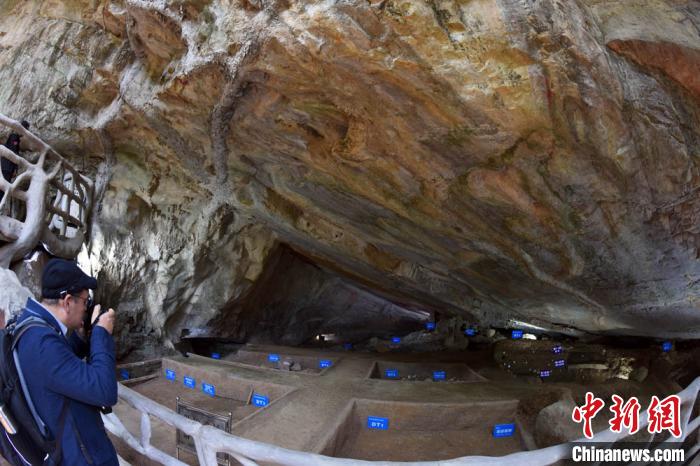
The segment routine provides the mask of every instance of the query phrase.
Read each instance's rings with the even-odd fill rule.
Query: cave
[[[672,440],[677,464],[699,464],[700,356],[700,8],[691,0],[539,0],[535,1],[361,0],[310,2],[299,0],[74,0],[69,2],[8,0],[0,16],[0,137],[21,136],[18,153],[0,145],[0,160],[18,164],[17,172],[0,177],[0,325],[22,314],[29,298],[41,299],[41,273],[51,258],[71,259],[98,282],[93,301],[115,309],[114,360],[119,402],[101,418],[123,464],[354,464],[359,461],[453,461],[457,464],[565,464],[590,437],[603,447],[655,447]],[[662,401],[666,417],[678,395],[680,435],[654,418]],[[638,403],[615,430],[617,401]],[[604,405],[588,424],[583,418],[590,394]],[[630,415],[642,424],[635,432]]]

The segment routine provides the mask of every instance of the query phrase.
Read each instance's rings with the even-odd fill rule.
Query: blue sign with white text
[[[544,370],[540,371],[540,377],[542,378],[549,377],[551,375],[551,371],[549,370]]]
[[[121,369],[120,371],[120,375],[123,380],[127,380],[130,379],[130,375],[128,371],[125,369]]]
[[[254,394],[252,398],[252,403],[254,406],[263,407],[267,406],[269,403],[269,398],[263,395],[255,394]]]
[[[332,361],[330,360],[320,360],[319,363],[319,367],[323,369],[324,368],[328,368],[332,366]]]
[[[431,331],[435,329],[435,322],[427,322],[425,325],[427,330]]]
[[[384,418],[378,417],[368,416],[367,421],[367,428],[373,429],[388,430],[389,421],[388,418]]]
[[[492,433],[493,437],[508,437],[513,435],[515,431],[515,424],[498,424],[493,427]]]
[[[662,343],[662,350],[663,352],[667,352],[671,351],[673,347],[673,343],[667,341]]]
[[[521,339],[523,336],[523,330],[512,330],[511,335],[513,340],[514,339]]]
[[[555,367],[564,367],[566,362],[565,360],[555,360],[554,363]]]
[[[213,397],[215,396],[215,386],[204,382],[202,384],[202,391],[206,394]]]
[[[398,378],[398,373],[399,373],[398,369],[386,369],[385,372],[385,376],[388,378]]]
[[[477,331],[473,328],[467,328],[465,331],[465,335],[470,336],[475,336],[476,332]]]
[[[280,360],[280,356],[277,354],[269,354],[268,357],[268,361],[271,362],[277,362]]]
[[[170,369],[166,369],[165,372],[165,376],[167,380],[172,380],[172,381],[176,380],[176,373],[175,371]]]
[[[218,353],[212,353],[211,356],[211,358],[216,359],[221,359],[221,355]]]
[[[399,337],[392,337],[391,341],[393,342],[391,343],[397,344],[401,342],[401,338]]]
[[[185,376],[183,381],[185,386],[189,388],[195,388],[196,384],[196,380],[195,379],[191,377]]]
[[[555,354],[559,354],[563,351],[562,346],[558,345],[557,345],[552,348],[552,352]]]
[[[446,372],[444,371],[433,371],[433,380],[437,381],[440,380],[445,380],[446,378]]]

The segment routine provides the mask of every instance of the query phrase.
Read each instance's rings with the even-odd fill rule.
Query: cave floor
[[[565,393],[579,393],[590,388],[571,383],[543,383],[538,380],[518,378],[494,366],[490,353],[475,351],[444,353],[376,353],[346,352],[274,346],[248,345],[238,352],[218,360],[196,355],[163,358],[160,375],[140,383],[130,384],[131,388],[172,409],[176,408],[176,399],[224,417],[231,415],[231,432],[235,435],[292,449],[354,459],[402,461],[439,460],[468,455],[499,456],[536,447],[532,435],[535,417],[541,408],[562,398]],[[153,418],[152,444],[175,457],[175,430]],[[605,385],[606,392],[618,390],[640,394],[660,389],[653,384],[619,380]],[[129,430],[138,437],[140,413],[121,403],[114,408]],[[492,435],[494,424],[516,424],[514,436],[497,438]],[[133,464],[151,464],[116,441],[120,455]],[[385,418],[389,429],[368,428],[369,417]],[[299,371],[280,370],[284,361],[303,362]],[[445,370],[446,381],[432,381],[429,377],[433,370]],[[197,465],[195,456],[181,452],[181,460]],[[386,379],[386,370],[399,370],[397,380]],[[215,397],[203,392],[203,383],[214,386]],[[268,404],[263,407],[253,406],[259,394]],[[195,388],[185,387],[184,377],[194,379]],[[331,367],[320,369],[320,360],[331,361]],[[175,381],[165,378],[166,371],[174,371]],[[279,355],[280,360],[270,363],[269,354]]]

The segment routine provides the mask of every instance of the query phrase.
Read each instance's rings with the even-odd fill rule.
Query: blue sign
[[[493,437],[508,437],[513,435],[515,431],[515,424],[498,424],[493,427],[492,433]]]
[[[211,356],[211,358],[216,359],[221,359],[221,355],[218,353],[212,353]]]
[[[277,362],[280,360],[280,356],[277,354],[269,354],[268,357],[268,361],[271,362]]]
[[[123,380],[127,380],[130,379],[130,375],[128,371],[125,369],[121,369],[120,371],[120,375]]]
[[[388,430],[389,421],[388,418],[384,418],[378,417],[368,416],[367,421],[367,428],[373,429]]]
[[[662,343],[662,350],[663,352],[667,352],[671,351],[673,347],[673,343],[668,341]]]
[[[267,406],[269,403],[269,398],[263,395],[255,394],[254,394],[252,398],[252,403],[254,406],[263,407]]]
[[[215,396],[215,386],[204,382],[202,384],[202,391],[206,394],[213,397]]]
[[[392,337],[391,342],[394,344],[399,344],[401,342],[401,338],[399,337]]]
[[[562,359],[563,360],[558,360],[554,361],[555,368],[556,367],[564,367],[566,362],[566,361]]]
[[[444,371],[433,371],[433,380],[437,381],[440,380],[445,380],[446,378],[446,372]]]
[[[561,345],[555,345],[552,349],[552,351],[554,354],[558,354],[562,353],[562,349],[563,350]]]
[[[549,377],[551,375],[551,371],[549,370],[541,370],[539,374],[541,378]]]
[[[427,322],[425,325],[427,330],[430,331],[431,331],[435,329],[435,322]]]
[[[398,378],[399,371],[397,370],[399,369],[386,369],[385,372],[385,376],[388,378]]]
[[[352,343],[344,343],[343,347],[344,347],[345,350],[352,350],[353,346]]]
[[[183,381],[185,386],[189,388],[195,388],[196,384],[196,380],[195,379],[191,377],[185,376]]]
[[[465,331],[465,335],[470,336],[475,336],[476,332],[477,331],[473,328],[467,328]]]
[[[319,367],[323,369],[324,368],[328,368],[332,366],[332,361],[330,360],[320,360],[319,363]]]
[[[175,371],[170,369],[166,369],[165,372],[165,376],[167,380],[172,380],[172,381],[176,380],[176,373]]]
[[[523,330],[512,330],[511,335],[513,340],[514,339],[521,339],[523,336]]]

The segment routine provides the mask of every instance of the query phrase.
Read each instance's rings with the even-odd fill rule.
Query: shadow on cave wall
[[[400,299],[376,290],[370,290],[351,279],[315,263],[300,253],[285,245],[280,245],[268,260],[262,275],[244,299],[221,310],[217,317],[209,322],[210,336],[216,338],[227,338],[242,342],[300,345],[314,341],[319,334],[333,335],[335,340],[352,342],[364,340],[374,336],[387,338],[396,334],[400,335],[420,329],[431,316],[430,312],[414,304],[402,303]]]

